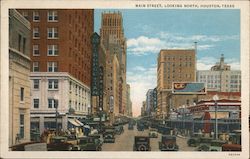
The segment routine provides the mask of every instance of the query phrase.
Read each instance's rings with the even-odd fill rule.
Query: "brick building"
[[[31,75],[32,89],[31,124],[32,128],[40,130],[40,134],[46,128],[61,128],[66,129],[70,126],[75,127],[80,126],[74,123],[71,119],[77,119],[82,118],[87,115],[90,104],[91,69],[92,53],[91,35],[93,34],[94,26],[94,11],[90,9],[76,9],[72,10],[68,9],[42,9],[30,10],[23,9],[18,11],[30,21],[32,33],[31,44]],[[58,111],[59,116],[55,121],[56,111]],[[64,96],[65,93],[69,95]]]

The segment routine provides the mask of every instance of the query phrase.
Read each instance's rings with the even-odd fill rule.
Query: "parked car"
[[[149,132],[149,137],[152,138],[158,138],[158,134],[157,129],[150,129]]]
[[[104,141],[104,143],[110,142],[113,143],[115,142],[115,130],[113,129],[106,129],[103,135]]]
[[[78,138],[77,146],[76,144],[73,148],[73,150],[78,151],[101,151],[101,145],[97,143],[96,142],[94,137],[89,137],[90,136],[86,137],[82,137]]]
[[[141,123],[137,123],[137,130],[140,131],[144,131],[144,125]]]
[[[193,147],[195,147],[199,145],[200,143],[200,139],[196,137],[193,137],[189,138],[187,142],[188,146]]]
[[[134,125],[132,123],[130,124],[129,122],[128,126],[128,130],[133,130],[134,129]]]
[[[209,151],[222,151],[222,145],[226,144],[227,142],[226,141],[218,140],[212,140],[210,144]]]
[[[176,142],[176,136],[170,135],[163,135],[161,141],[159,143],[159,149],[162,151],[178,151],[179,149],[179,148]]]
[[[51,142],[47,144],[47,150],[50,151],[71,151],[73,147],[73,144],[72,143],[68,143],[67,140],[67,138],[66,137],[58,136],[54,136],[56,137],[52,137],[50,141]]]
[[[135,136],[134,140],[133,151],[151,151],[150,142],[150,138],[147,136]]]
[[[115,133],[119,135],[123,133],[124,131],[123,126],[121,125],[117,126],[115,128]]]
[[[102,146],[104,141],[103,142],[103,138],[101,134],[93,134],[89,135],[89,137],[93,137],[95,141],[95,143],[101,146]]]

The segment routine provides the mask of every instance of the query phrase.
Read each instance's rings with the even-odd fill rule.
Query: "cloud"
[[[140,112],[142,104],[143,101],[146,100],[146,91],[147,93],[148,89],[152,89],[156,87],[157,75],[156,76],[157,70],[156,72],[156,67],[148,67],[148,68],[141,66],[137,66],[129,72],[127,72],[127,83],[129,83],[131,88],[130,93],[131,99],[133,103],[133,112],[136,116],[140,115]]]
[[[169,36],[169,38],[160,39],[162,38],[155,38],[143,36],[138,36],[140,37],[129,39],[127,41],[127,48],[128,48],[127,52],[130,54],[136,55],[139,56],[154,53],[159,53],[161,49],[193,49],[194,47],[194,43],[192,43],[196,40],[185,41],[181,42],[179,41],[183,38],[180,37],[170,38],[172,36]],[[214,45],[210,44],[201,44],[199,45],[198,46],[198,50],[206,50],[214,47]]]

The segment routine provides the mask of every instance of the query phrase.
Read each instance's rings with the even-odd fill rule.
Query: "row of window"
[[[48,101],[48,108],[57,108],[58,106],[58,100],[49,98]],[[39,108],[40,103],[38,98],[34,99],[33,100],[33,107],[35,108]]]
[[[47,16],[47,21],[50,22],[58,22],[58,15],[57,11],[48,11]],[[40,15],[39,11],[33,11],[33,15],[32,18],[33,16],[33,21],[35,22],[39,22],[40,20]],[[28,13],[27,11],[23,11],[22,14],[27,20],[28,17]]]
[[[48,82],[48,89],[58,89],[58,79],[49,79]],[[40,87],[40,80],[38,79],[34,79],[33,82],[33,88],[35,89],[39,89]]]
[[[58,62],[47,62],[47,72],[58,72]],[[33,72],[39,72],[40,70],[39,62],[35,61],[37,62],[33,62]]]
[[[58,45],[47,45],[47,55],[50,56],[57,56],[59,53],[58,49]],[[40,56],[40,54],[39,45],[33,45],[33,56]]]
[[[172,56],[164,56],[164,61],[169,60],[178,60],[179,58],[180,61],[184,60],[188,61],[186,60],[190,60],[191,62],[192,58],[191,56],[182,56],[184,57],[180,56],[176,56],[178,57]]]
[[[220,75],[200,75],[199,78],[202,79],[207,79],[205,78],[212,79],[220,79]],[[241,78],[241,75],[232,75],[230,76],[226,75],[226,78],[230,78],[229,77],[232,79],[236,79]]]
[[[58,28],[47,28],[47,38],[50,39],[57,39],[58,37]],[[40,37],[40,32],[39,27],[34,27],[33,30],[33,38],[35,39],[39,39]]]

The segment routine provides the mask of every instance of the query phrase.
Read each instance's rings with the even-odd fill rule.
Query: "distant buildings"
[[[91,73],[92,49],[91,38],[94,28],[94,11],[78,9],[70,10],[57,9],[25,10],[19,10],[19,12],[30,21],[32,33],[31,42],[31,54],[30,56],[32,61],[31,68],[31,74],[30,76],[32,89],[31,90],[31,129],[40,129],[40,133],[42,133],[44,129],[55,129],[56,127],[65,129],[69,127],[76,127],[80,125],[72,121],[83,117],[87,115],[90,104],[91,97],[90,93],[91,79]],[[58,111],[56,120],[56,111]]]
[[[231,70],[231,69],[230,65],[224,63],[224,56],[222,53],[220,60],[220,62],[215,65],[209,70],[201,70],[197,71],[197,82],[201,82],[206,83],[207,89],[210,91],[229,92],[240,92],[241,90],[241,71],[239,70]]]
[[[29,78],[30,74],[30,35],[31,25],[20,13],[13,9],[10,9],[9,12],[9,146],[20,143],[30,141],[30,110],[31,100],[30,93],[31,95],[30,88],[30,82]]]
[[[149,89],[146,94],[146,113],[147,115],[151,115],[151,112],[153,112],[153,89]]]
[[[196,51],[194,50],[161,50],[158,56],[157,77],[157,101],[158,115],[162,115],[164,116],[168,114],[171,108],[170,107],[171,103],[168,102],[171,97],[172,85],[173,82],[195,82],[196,76]],[[180,100],[183,98],[179,98],[175,100]]]

